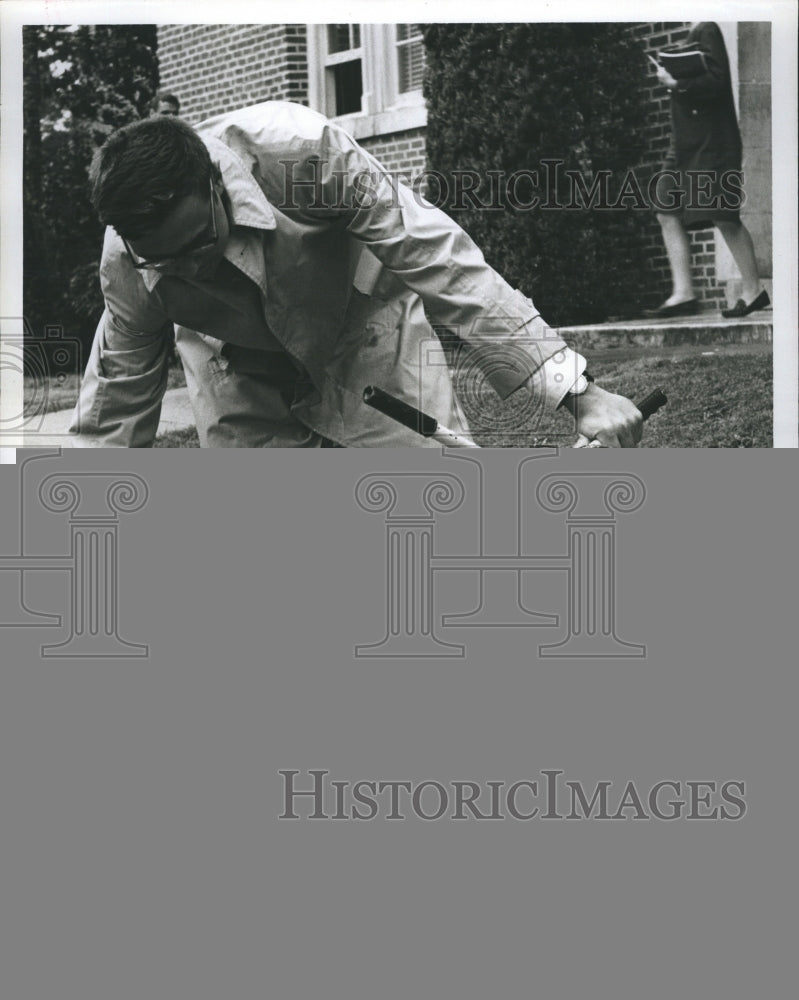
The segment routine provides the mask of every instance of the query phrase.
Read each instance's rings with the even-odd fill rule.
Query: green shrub
[[[573,185],[564,171],[578,171],[589,189],[599,171],[609,171],[608,192],[617,202],[627,170],[642,160],[645,107],[642,86],[645,75],[644,55],[626,25],[612,24],[443,24],[426,26],[425,35],[428,68],[425,86],[428,109],[427,145],[429,168],[448,177],[456,170],[476,170],[482,179],[475,193],[483,205],[499,196],[501,211],[489,211],[477,206],[439,203],[471,234],[495,269],[532,299],[551,325],[601,321],[611,315],[630,313],[640,306],[646,284],[643,230],[648,214],[629,197],[619,209],[518,208],[537,197],[540,204],[568,205]],[[516,186],[514,199],[507,185],[491,181],[489,171],[503,171],[504,177],[530,170],[538,171],[537,183],[523,177]],[[551,190],[547,191],[543,160],[563,161]]]
[[[82,361],[86,360],[93,333],[103,307],[98,274],[103,231],[89,200],[88,168],[94,152],[112,130],[146,115],[158,82],[156,26],[150,25],[28,25],[23,28],[24,89],[23,94],[24,145],[23,224],[24,311],[35,340],[40,341],[47,327],[60,327],[66,340],[80,339],[83,345]],[[45,340],[27,354],[35,356],[53,351],[55,342]]]

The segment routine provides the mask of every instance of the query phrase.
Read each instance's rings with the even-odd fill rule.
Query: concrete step
[[[773,340],[772,311],[769,309],[755,312],[746,317],[738,319],[725,319],[717,312],[673,319],[655,320],[649,319],[613,321],[592,325],[562,327],[557,331],[567,342],[578,349],[595,350],[623,347],[675,347],[683,345],[728,344],[771,344]]]

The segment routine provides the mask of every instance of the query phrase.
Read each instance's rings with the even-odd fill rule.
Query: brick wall
[[[177,94],[181,102],[181,116],[192,125],[210,116],[272,99],[287,100],[308,103],[306,25],[277,24],[171,25],[158,26],[160,88]]]
[[[390,171],[403,175],[410,181],[424,173],[426,161],[426,149],[424,128],[364,140],[360,143]]]

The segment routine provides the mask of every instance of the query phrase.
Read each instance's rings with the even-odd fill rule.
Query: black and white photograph
[[[0,1000],[785,1000],[797,993],[796,596],[798,588],[797,21],[796,0],[479,3],[464,0],[332,4],[192,0],[3,0],[0,24]]]
[[[4,443],[81,448],[483,447],[764,448],[795,443],[796,283],[776,285],[774,261],[796,245],[774,247],[773,46],[780,19],[730,21],[537,21],[404,23],[108,23],[101,18],[69,22],[70,3],[30,6],[15,29],[21,60],[21,149],[3,189],[7,204],[20,194],[22,260],[6,271],[9,297],[21,262],[21,303],[3,309]]]

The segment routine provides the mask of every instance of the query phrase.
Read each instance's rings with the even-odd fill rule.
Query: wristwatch
[[[569,389],[561,402],[562,406],[568,397],[580,396],[587,392],[588,385],[595,380],[586,370],[577,379]]]
[[[589,384],[589,381],[585,374],[581,374],[567,392],[568,395],[579,396],[586,392]]]

